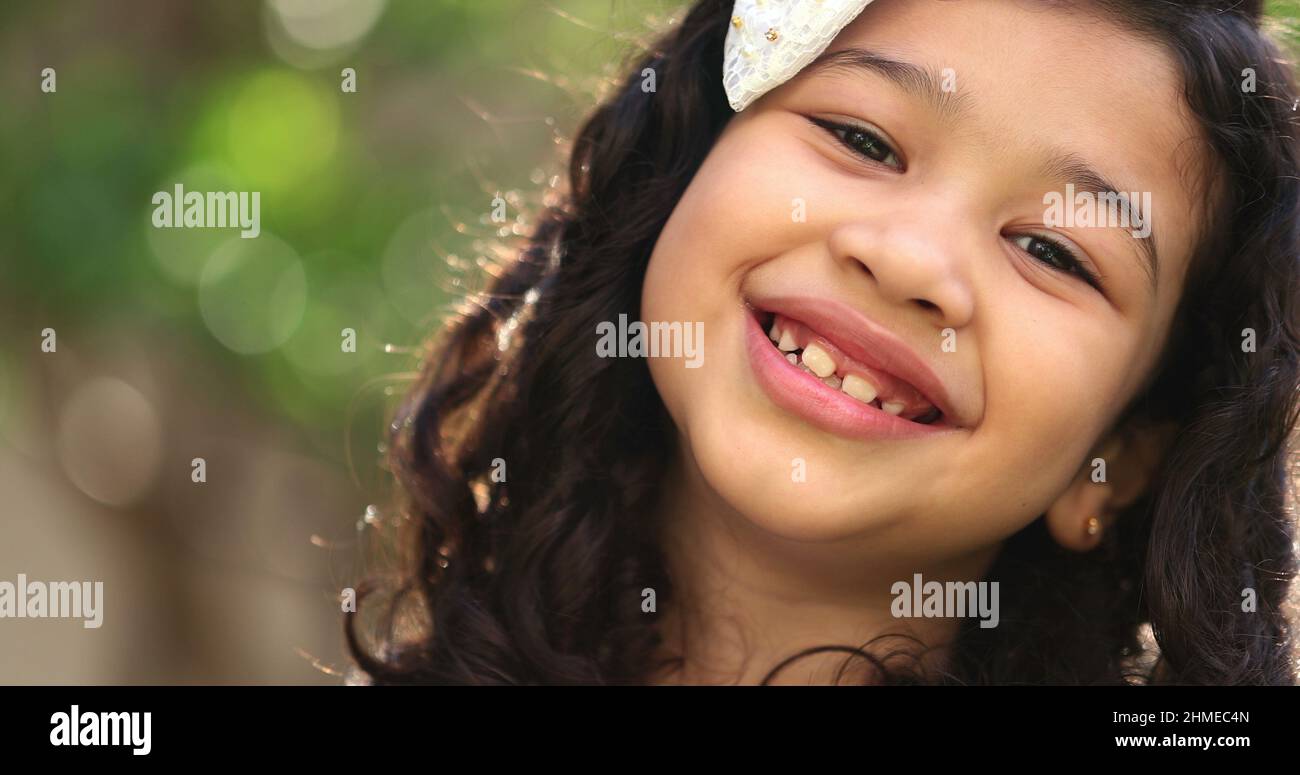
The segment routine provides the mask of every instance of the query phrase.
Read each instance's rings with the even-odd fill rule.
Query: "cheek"
[[[738,117],[722,134],[675,207],[660,236],[651,258],[650,271],[657,275],[673,275],[680,279],[737,275],[749,267],[798,244],[803,219],[796,221],[796,208],[806,210],[809,191],[807,148],[791,138],[790,130],[773,117]]]
[[[792,138],[790,130],[778,117],[761,114],[739,116],[724,130],[670,215],[651,254],[643,289],[641,314],[643,320],[704,320],[707,339],[709,319],[721,315],[717,322],[729,317],[740,297],[741,280],[750,269],[811,239],[805,218],[796,219],[796,207],[805,212],[809,195],[808,148]]]
[[[712,369],[717,353],[718,292],[725,275],[705,257],[710,255],[707,243],[712,237],[689,209],[681,205],[688,200],[684,197],[672,214],[655,247],[648,265],[642,291],[640,319],[647,322],[699,322],[703,324],[705,360],[702,367],[690,371],[707,373]],[[690,373],[672,361],[650,358],[648,364],[655,385],[672,418],[681,426],[691,390]]]
[[[702,322],[705,357],[701,368],[686,370],[674,361],[650,359],[650,371],[663,400],[674,420],[683,425],[692,397],[699,398],[719,375],[731,373],[736,349],[725,344],[742,341],[741,282],[747,271],[784,248],[779,245],[790,240],[789,227],[792,223],[788,211],[777,208],[782,196],[772,192],[777,184],[770,171],[751,163],[755,152],[754,134],[746,129],[747,122],[735,121],[723,134],[674,208],[651,254],[642,291],[640,316],[643,321]]]
[[[1030,303],[1003,306],[1017,309],[1017,317],[1003,316],[997,321],[996,331],[985,338],[981,351],[986,389],[985,419],[981,432],[992,460],[1001,470],[996,480],[1014,482],[1015,502],[1028,512],[1044,509],[1078,472],[1078,467],[1118,415],[1126,389],[1127,366],[1135,357],[1135,343],[1124,339],[1116,329],[1065,328],[1061,318],[1027,312]]]

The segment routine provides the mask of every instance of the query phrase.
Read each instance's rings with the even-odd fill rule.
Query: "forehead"
[[[876,0],[833,41],[826,54],[852,48],[866,49],[933,72],[941,82],[945,75],[956,90],[946,102],[961,109],[933,113],[947,126],[952,143],[974,149],[995,168],[1014,174],[1031,174],[1054,152],[1064,152],[1085,160],[1111,181],[1132,192],[1150,192],[1161,257],[1159,286],[1166,308],[1175,303],[1201,218],[1201,171],[1205,162],[1205,148],[1182,96],[1182,80],[1173,57],[1163,48],[1098,15],[1032,0]],[[842,94],[870,99],[872,89],[889,88],[883,80],[853,69],[838,68],[806,73],[800,77],[865,85]]]

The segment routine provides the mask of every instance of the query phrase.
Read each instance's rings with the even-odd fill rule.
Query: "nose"
[[[976,243],[968,231],[964,238],[958,218],[946,209],[940,214],[931,209],[908,205],[900,208],[886,208],[869,217],[856,217],[839,224],[830,235],[829,246],[835,260],[869,276],[883,298],[900,305],[916,306],[944,327],[960,328],[968,323],[973,313],[974,299],[966,264]]]

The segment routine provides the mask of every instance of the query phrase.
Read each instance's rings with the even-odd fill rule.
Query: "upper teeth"
[[[836,365],[827,352],[814,343],[810,343],[804,350],[801,361],[818,376],[823,378],[828,377],[835,373]],[[788,331],[783,333],[782,339],[783,343],[789,335]]]
[[[790,352],[799,348],[794,337],[790,331],[786,329],[781,335],[777,345],[778,349],[784,352]]]
[[[856,374],[850,374],[843,378],[842,388],[843,392],[860,401],[865,403],[869,403],[877,397],[878,393],[877,389],[867,380]]]
[[[778,324],[775,320],[769,332],[770,338],[791,364],[797,365],[822,379],[828,386],[841,391],[859,401],[870,404],[877,401],[880,389],[864,376],[854,373],[836,376],[837,365],[826,350],[813,341],[805,346],[801,355],[797,355],[798,343],[791,329],[778,330]],[[897,417],[907,408],[904,401],[880,401],[880,409]]]

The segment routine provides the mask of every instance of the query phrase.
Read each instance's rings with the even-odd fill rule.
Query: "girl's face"
[[[838,36],[828,51],[840,64],[808,68],[734,117],[675,208],[652,253],[643,291],[642,320],[704,324],[703,366],[686,369],[684,359],[651,358],[652,377],[679,431],[684,458],[706,482],[705,494],[775,535],[806,541],[851,540],[902,556],[961,556],[994,545],[1035,519],[1094,469],[1091,462],[1123,407],[1148,379],[1168,333],[1199,220],[1194,202],[1199,145],[1173,61],[1163,50],[1101,19],[1025,1],[877,0]],[[1103,186],[1127,193],[1137,211],[1126,221],[1086,226],[1088,214],[1068,200],[1058,223],[1048,218],[1050,191],[1065,196]],[[804,357],[815,375],[787,362],[792,346]],[[789,338],[780,349],[766,335],[773,324]],[[1106,198],[1096,197],[1096,218],[1110,219]]]

